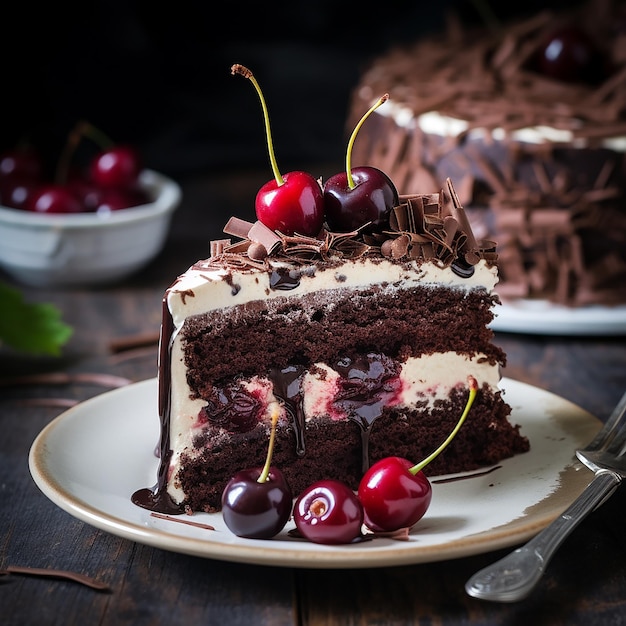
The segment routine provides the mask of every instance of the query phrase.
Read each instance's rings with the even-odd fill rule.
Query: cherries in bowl
[[[181,202],[182,192],[177,182],[156,171],[144,169],[139,176],[137,185],[146,198],[140,205],[121,210],[81,211],[51,213],[0,206],[0,266],[19,283],[36,287],[64,287],[95,286],[123,279],[147,265],[161,250],[166,240],[172,216]]]

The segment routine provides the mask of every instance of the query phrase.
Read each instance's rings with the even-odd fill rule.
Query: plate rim
[[[110,513],[73,495],[47,471],[48,438],[54,429],[87,411],[95,403],[106,402],[113,395],[137,392],[156,384],[156,378],[151,378],[98,394],[68,409],[49,422],[38,434],[31,445],[28,456],[29,470],[36,485],[44,495],[60,508],[74,517],[96,528],[132,541],[170,551],[205,558],[252,564],[305,568],[366,568],[396,566],[449,560],[493,551],[522,543],[533,536],[554,519],[575,499],[593,476],[575,457],[573,449],[571,464],[561,468],[560,472],[575,467],[578,473],[585,478],[574,486],[574,490],[562,505],[562,509],[535,516],[530,523],[524,516],[488,530],[462,536],[446,544],[424,545],[412,545],[413,549],[407,549],[405,542],[397,542],[399,546],[379,552],[375,549],[359,550],[360,543],[353,546],[319,546],[316,551],[298,550],[299,543],[294,543],[292,548],[272,549],[272,540],[246,540],[240,544],[197,539],[167,532],[156,527],[143,526]],[[505,390],[512,385],[539,392],[577,411],[599,429],[602,424],[600,420],[577,405],[553,393],[523,382],[503,377],[500,386]]]
[[[496,332],[508,332],[524,334],[571,336],[617,336],[626,334],[626,304],[613,306],[593,305],[573,308],[553,303],[544,299],[516,298],[506,298],[501,295],[501,304],[494,309],[495,316],[489,327]]]

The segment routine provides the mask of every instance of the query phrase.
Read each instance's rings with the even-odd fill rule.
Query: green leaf
[[[37,354],[43,354],[57,356],[61,354],[61,347],[65,344],[72,334],[72,328],[61,321],[61,313],[54,305],[47,303],[27,303],[19,290],[11,287],[0,282],[0,345],[5,344],[19,351]]]

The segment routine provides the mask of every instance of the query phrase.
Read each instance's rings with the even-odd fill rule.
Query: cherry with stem
[[[321,231],[324,218],[324,201],[320,184],[311,174],[301,171],[294,171],[281,175],[275,155],[267,105],[259,84],[250,70],[239,64],[235,64],[230,68],[233,75],[238,74],[250,80],[257,92],[262,106],[269,157],[274,179],[265,183],[257,193],[255,201],[255,210],[258,220],[271,229],[290,236],[297,234],[314,237]]]
[[[361,229],[365,233],[379,232],[387,227],[390,212],[398,203],[398,193],[394,184],[388,176],[378,168],[367,166],[352,168],[352,151],[359,130],[371,114],[389,99],[389,94],[385,93],[363,116],[355,127],[350,137],[346,151],[345,170],[332,176],[325,182],[323,190],[326,218],[329,229],[335,232],[350,232]]]
[[[291,514],[293,496],[290,488],[282,472],[271,464],[275,442],[277,424],[280,413],[279,405],[275,402],[271,417],[271,429],[267,455],[264,466],[239,471],[228,482],[222,494],[222,515],[226,525],[235,535],[246,538],[271,539],[283,529]]]
[[[365,525],[375,532],[389,532],[411,527],[423,517],[430,505],[432,497],[432,488],[430,482],[422,470],[446,448],[456,435],[463,424],[472,406],[478,390],[478,384],[474,376],[468,376],[469,392],[467,402],[460,418],[452,431],[440,446],[423,460],[416,464],[404,458],[392,456],[384,458],[371,466],[361,479],[358,490],[358,496],[363,506]]]

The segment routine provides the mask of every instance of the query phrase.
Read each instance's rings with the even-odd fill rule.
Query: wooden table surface
[[[31,358],[0,350],[0,571],[10,566],[64,570],[85,574],[110,586],[104,593],[69,580],[17,574],[0,575],[0,625],[125,625],[182,624],[331,626],[435,624],[440,625],[547,624],[626,625],[626,491],[622,488],[573,532],[549,565],[540,585],[528,599],[512,604],[489,603],[467,596],[463,585],[474,572],[504,555],[510,549],[434,563],[367,569],[307,569],[243,564],[195,557],[150,547],[99,530],[65,513],[40,492],[28,472],[28,451],[37,434],[69,405],[109,390],[103,373],[135,382],[156,376],[156,345],[152,340],[159,329],[161,295],[174,278],[198,258],[207,255],[209,239],[221,236],[221,229],[230,215],[251,219],[239,207],[250,207],[257,189],[267,178],[267,172],[224,172],[209,178],[181,180],[184,194],[164,252],[141,273],[117,285],[88,289],[59,290],[22,288],[27,300],[54,302],[75,331],[61,358]],[[556,393],[604,421],[626,388],[626,337],[555,337],[498,333],[495,339],[509,354],[504,376]],[[10,378],[42,374],[40,381],[7,384]],[[47,377],[54,372],[68,375],[53,385]],[[331,166],[318,172],[326,177],[337,170]],[[120,349],[136,341],[134,349]]]

